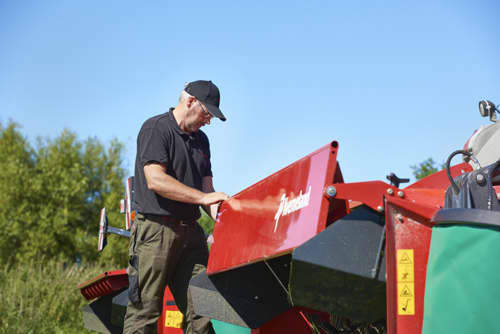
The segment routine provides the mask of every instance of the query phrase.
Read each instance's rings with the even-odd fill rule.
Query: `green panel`
[[[217,334],[249,334],[251,333],[251,329],[219,321],[214,319],[211,320],[214,329]]]
[[[424,308],[423,334],[438,333],[497,333],[499,329],[500,291],[500,229],[491,227],[481,227],[461,223],[457,225],[437,225],[433,229],[427,272]]]

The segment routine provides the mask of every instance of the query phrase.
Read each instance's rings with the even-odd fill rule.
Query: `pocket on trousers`
[[[144,247],[148,248],[155,247],[161,241],[162,235],[162,226],[156,223],[148,222],[141,225],[140,229],[137,234],[137,238],[136,243],[140,243],[140,247]]]
[[[129,299],[132,304],[137,304],[141,301],[140,297],[139,284],[139,259],[137,255],[131,255],[129,260],[130,268],[128,275],[129,285],[128,289],[128,293]]]

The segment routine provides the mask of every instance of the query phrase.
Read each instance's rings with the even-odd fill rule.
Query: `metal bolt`
[[[403,198],[404,196],[404,192],[402,191],[398,191],[398,193],[397,193],[400,198]]]
[[[404,219],[403,218],[402,214],[397,214],[396,217],[398,221],[402,223]]]
[[[381,206],[378,206],[377,209],[378,212],[383,212],[384,210],[385,209]]]
[[[327,197],[328,196],[332,198],[336,196],[336,188],[333,186],[328,186],[326,190]]]
[[[483,186],[486,184],[486,180],[483,174],[477,174],[476,177],[476,181],[478,185]]]
[[[388,188],[387,191],[387,192],[389,195],[393,195],[394,192],[392,188]]]

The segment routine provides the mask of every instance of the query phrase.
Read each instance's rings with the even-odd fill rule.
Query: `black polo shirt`
[[[144,122],[137,139],[137,153],[135,167],[135,202],[138,212],[145,214],[166,215],[185,220],[200,218],[199,205],[185,203],[172,200],[163,197],[148,189],[144,173],[144,166],[149,163],[154,162],[166,165],[166,173],[188,186],[202,191],[202,177],[207,176],[212,176],[209,143],[207,136],[200,130],[192,134],[185,133],[178,125],[173,115],[173,107],[166,113],[155,116]]]

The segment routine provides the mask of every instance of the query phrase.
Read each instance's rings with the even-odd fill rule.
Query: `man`
[[[135,167],[135,201],[137,212],[131,234],[129,250],[130,260],[128,271],[129,279],[129,300],[124,326],[124,333],[157,333],[157,319],[161,316],[164,288],[168,285],[180,310],[184,314],[183,325],[184,333],[214,333],[209,319],[195,314],[188,287],[191,278],[205,269],[208,261],[208,252],[204,232],[196,221],[200,216],[199,205],[215,220],[219,203],[229,198],[223,192],[215,192],[213,186],[208,137],[199,128],[210,123],[212,117],[227,120],[219,109],[220,95],[218,88],[210,81],[199,80],[187,84],[180,96],[178,104],[167,113],[150,118],[143,125],[137,138],[137,153]]]

